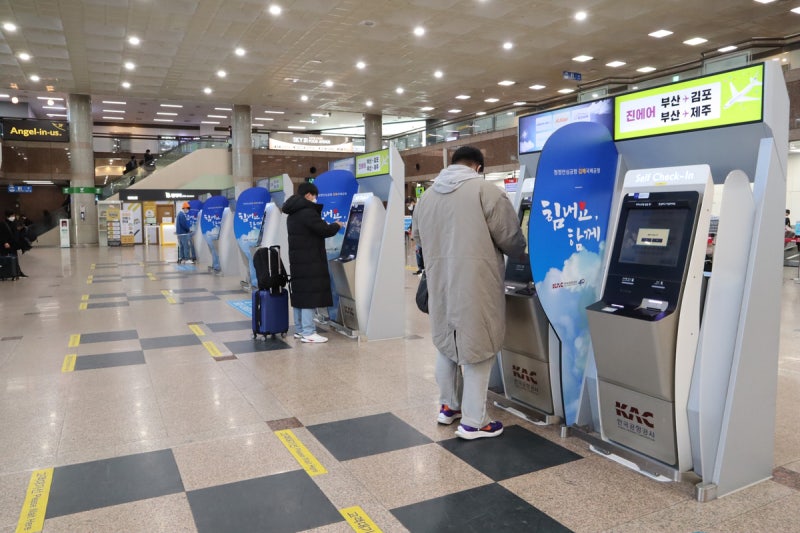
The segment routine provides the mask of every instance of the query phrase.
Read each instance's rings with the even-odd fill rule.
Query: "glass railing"
[[[209,148],[214,149],[229,149],[228,138],[203,138],[201,139],[184,142],[172,149],[157,156],[152,165],[143,165],[120,176],[110,181],[105,185],[101,194],[101,199],[106,199],[126,188],[145,179],[154,171],[165,167],[177,161],[196,150]]]

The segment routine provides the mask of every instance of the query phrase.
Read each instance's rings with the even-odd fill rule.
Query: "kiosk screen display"
[[[685,225],[689,222],[690,210],[686,208],[662,208],[660,209],[632,209],[628,211],[624,233],[619,255],[619,262],[637,265],[645,265],[663,267],[677,267],[684,234]]]
[[[364,204],[355,205],[351,208],[341,249],[340,258],[345,259],[354,259],[357,253],[359,240],[362,227],[362,220],[364,208]]]
[[[528,229],[531,210],[531,205],[525,202],[520,209],[520,217],[521,229],[526,243],[525,256],[525,261],[519,262],[511,258],[508,258],[505,277],[507,281],[522,283],[528,283],[532,282],[532,274],[529,260],[527,256],[528,250]]]

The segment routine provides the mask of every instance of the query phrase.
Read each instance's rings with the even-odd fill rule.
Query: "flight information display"
[[[357,253],[359,240],[362,227],[362,221],[364,209],[364,204],[356,204],[351,208],[341,249],[340,258],[348,260],[355,258]]]
[[[690,213],[689,208],[662,208],[660,209],[630,209],[627,213],[627,218],[622,243],[619,254],[619,262],[637,265],[645,265],[663,267],[677,267],[684,234],[685,225],[691,223],[689,219]]]

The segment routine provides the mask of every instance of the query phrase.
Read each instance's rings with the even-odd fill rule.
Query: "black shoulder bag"
[[[415,296],[417,306],[420,311],[427,314],[429,312],[428,307],[428,296],[427,279],[426,274],[423,270],[418,288],[417,287],[416,298]]]

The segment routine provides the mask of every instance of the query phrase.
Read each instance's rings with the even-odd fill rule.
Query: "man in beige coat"
[[[498,436],[503,431],[501,422],[489,420],[486,409],[486,398],[491,369],[505,335],[504,254],[514,257],[523,256],[526,245],[517,216],[510,201],[501,189],[485,181],[479,172],[483,170],[483,155],[476,147],[462,146],[454,152],[450,166],[443,170],[419,201],[413,215],[413,236],[424,252],[429,296],[429,309],[433,342],[437,349],[436,377],[440,390],[440,408],[438,423],[449,424],[462,417],[456,436],[467,439]]]

